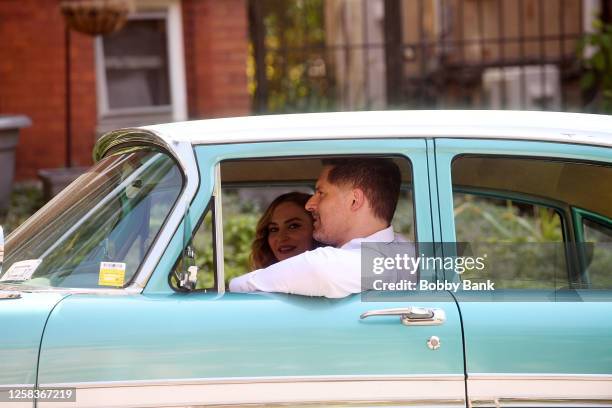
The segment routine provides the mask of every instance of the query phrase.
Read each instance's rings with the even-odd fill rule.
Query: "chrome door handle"
[[[391,316],[395,315],[400,316],[400,322],[405,325],[409,326],[428,325],[440,325],[445,322],[446,318],[444,310],[436,308],[410,307],[405,308],[398,308],[384,309],[368,311],[360,315],[360,319],[376,316]]]

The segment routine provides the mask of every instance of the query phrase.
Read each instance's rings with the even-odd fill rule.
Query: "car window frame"
[[[172,272],[168,274],[168,282],[172,289],[178,292],[201,293],[210,293],[215,292],[221,295],[226,292],[225,277],[225,250],[223,232],[223,220],[222,209],[223,189],[228,187],[255,186],[257,183],[234,182],[222,183],[221,170],[224,163],[235,161],[249,160],[249,158],[224,159],[215,164],[215,169],[213,193],[208,206],[199,218],[188,242],[191,242],[208,213],[208,211],[212,211],[213,233],[213,262],[214,287],[184,291],[172,284],[171,279],[183,256],[178,257]],[[411,179],[408,185],[412,198],[414,194],[414,171],[412,161],[408,156],[397,154],[355,154],[341,155],[333,154],[305,155],[294,158],[299,159],[316,159],[320,160],[331,157],[348,156],[366,157],[371,156],[390,158],[396,158],[407,161],[409,166]],[[416,203],[413,197],[411,210],[414,226],[414,240],[418,242]],[[292,157],[276,156],[257,157],[258,160],[290,160]],[[299,184],[310,187],[314,190],[315,181],[299,180]],[[278,185],[287,186],[294,185],[281,181]]]
[[[604,146],[526,140],[506,139],[492,139],[484,138],[434,138],[435,154],[435,169],[438,188],[438,200],[437,205],[440,212],[439,223],[436,227],[440,229],[440,241],[448,243],[456,242],[456,230],[454,216],[452,167],[455,160],[465,156],[484,156],[498,158],[556,161],[612,166],[612,148]],[[571,257],[566,260],[568,268],[572,268],[569,277],[582,279],[582,264],[576,251],[576,245],[566,245],[566,258],[569,250]],[[576,243],[574,218],[571,211],[570,205],[564,214],[567,226],[564,230],[564,239],[569,236]]]
[[[602,224],[603,226],[612,230],[612,220],[600,214],[578,207],[572,207],[570,209],[573,222],[576,246],[578,254],[578,258],[580,265],[581,282],[585,284],[587,288],[591,288],[591,282],[588,273],[588,264],[587,260],[586,249],[584,245],[587,241],[585,241],[584,226],[583,220],[587,219],[598,224]]]
[[[481,197],[488,197],[503,200],[509,200],[520,203],[542,207],[552,210],[559,216],[561,223],[561,229],[564,247],[566,271],[567,275],[568,283],[575,282],[583,282],[575,279],[581,277],[581,272],[573,244],[568,246],[568,243],[574,242],[574,236],[570,206],[562,202],[548,198],[529,195],[524,193],[474,187],[461,187],[457,188],[453,188],[453,193],[458,192],[464,194],[470,194]]]
[[[196,225],[210,199],[215,197],[216,179],[214,170],[221,162],[230,160],[267,159],[287,160],[294,158],[314,158],[350,156],[396,157],[409,161],[412,173],[412,193],[415,235],[416,241],[433,242],[433,226],[432,204],[428,180],[428,176],[432,170],[428,155],[430,147],[425,137],[409,137],[405,138],[369,138],[343,139],[272,141],[245,143],[200,144],[192,145],[198,167],[200,184],[196,193],[190,204],[190,223],[183,220],[176,230],[162,257],[155,269],[142,293],[156,295],[177,293],[170,286],[168,276],[172,271],[183,248],[183,232],[188,225]],[[218,296],[224,295],[225,291],[219,271],[219,259],[223,259],[223,254],[218,249],[215,256],[217,262],[216,267]],[[216,238],[217,248],[223,241],[222,230],[218,221],[222,216],[216,206]],[[216,194],[219,204],[221,198],[221,194]]]

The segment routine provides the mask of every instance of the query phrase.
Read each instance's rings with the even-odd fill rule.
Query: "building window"
[[[149,16],[130,20],[120,32],[102,39],[105,76],[109,111],[133,108],[149,108],[153,107],[170,108],[169,76],[167,52],[166,15]]]
[[[187,119],[186,104],[186,93],[180,1],[169,0],[165,2],[157,2],[152,6],[147,7],[147,2],[143,1],[137,2],[137,11],[130,16],[124,28],[115,34],[98,38],[96,44],[96,59],[98,90],[99,134],[117,127],[141,125],[158,122],[178,121]]]

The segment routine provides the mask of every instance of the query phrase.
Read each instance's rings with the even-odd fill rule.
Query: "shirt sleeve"
[[[360,291],[360,281],[359,256],[344,250],[328,247],[322,247],[287,259],[262,269],[256,270],[231,280],[229,286],[231,292],[251,292],[258,291],[288,293],[309,296],[323,296],[331,298],[343,297]],[[355,291],[355,283],[358,287]],[[358,264],[354,265],[356,259]]]

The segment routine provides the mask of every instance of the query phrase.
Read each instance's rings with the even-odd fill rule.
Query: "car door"
[[[485,274],[457,274],[447,271],[447,279],[477,282],[492,281],[496,287],[478,291],[460,290],[457,295],[463,321],[468,396],[471,406],[503,406],[519,402],[544,406],[573,406],[590,400],[603,404],[612,403],[612,320],[610,222],[612,199],[609,187],[612,179],[612,149],[580,145],[504,140],[437,139],[435,143],[440,211],[440,235],[445,242],[466,242],[472,246],[473,255],[495,256]],[[592,239],[583,240],[585,227]]]
[[[223,227],[224,208],[220,196],[220,162],[242,159],[317,157],[328,155],[391,155],[410,160],[416,236],[421,243],[433,241],[428,161],[426,140],[380,140],[277,142],[196,147],[196,153],[200,169],[200,188],[183,224],[176,233],[142,294],[126,296],[74,295],[64,301],[51,315],[42,344],[39,372],[40,385],[59,384],[77,387],[77,402],[85,406],[151,404],[176,406],[206,404],[300,404],[340,405],[360,403],[395,404],[401,403],[428,406],[465,406],[465,388],[460,317],[455,301],[448,292],[440,292],[437,297],[416,293],[407,294],[401,301],[367,302],[359,295],[333,299],[264,293],[242,294],[224,293],[222,279],[212,290],[181,293],[172,289],[172,275],[185,245],[185,232],[206,224],[205,213],[216,227],[209,240],[216,246],[225,245],[219,234]],[[419,325],[403,324],[397,315],[359,319],[364,312],[410,307],[443,310],[444,320]]]

